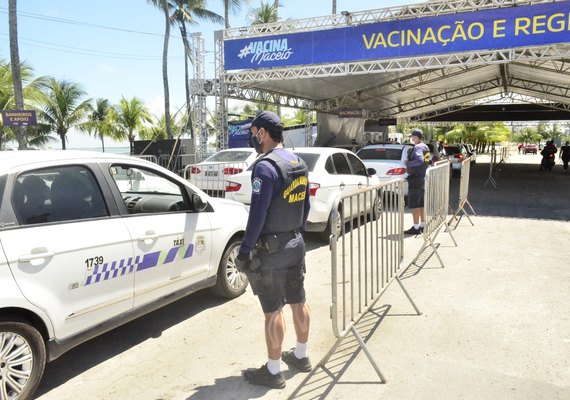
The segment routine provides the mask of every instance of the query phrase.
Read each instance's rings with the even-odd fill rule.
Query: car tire
[[[39,331],[27,323],[19,321],[12,321],[0,319],[0,395],[8,394],[7,399],[27,399],[32,397],[42,378],[47,360],[45,343],[42,336]],[[8,379],[3,379],[7,375],[17,382],[20,387],[13,387]],[[9,371],[18,371],[17,376]]]
[[[247,276],[243,273],[238,271],[235,264],[235,260],[239,252],[239,248],[241,244],[241,238],[233,238],[227,245],[220,262],[218,269],[216,285],[212,287],[212,291],[218,296],[226,298],[234,298],[238,297],[244,293],[248,284]]]

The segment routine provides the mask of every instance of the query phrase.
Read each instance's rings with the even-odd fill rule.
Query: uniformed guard
[[[417,235],[423,232],[424,224],[424,203],[425,181],[426,171],[429,165],[430,157],[429,147],[423,141],[423,132],[419,129],[414,129],[410,134],[410,140],[414,147],[406,163],[408,176],[407,180],[408,184],[408,205],[412,212],[413,220],[413,226],[404,232],[404,234],[411,235]]]
[[[310,319],[310,310],[305,299],[304,281],[305,269],[305,244],[301,234],[306,223],[309,210],[309,195],[308,170],[304,161],[283,147],[283,125],[280,117],[270,111],[261,111],[245,129],[251,129],[250,143],[261,155],[254,164],[252,175],[252,192],[250,212],[245,234],[236,262],[236,267],[247,274],[253,291],[258,297],[265,316],[265,335],[268,357],[268,362],[257,369],[247,369],[243,374],[248,383],[275,388],[284,388],[286,384],[282,370],[281,359],[291,367],[307,373],[312,369],[307,353]],[[285,332],[285,323],[282,309],[285,304],[291,305],[297,341],[296,348],[282,352],[282,344]]]

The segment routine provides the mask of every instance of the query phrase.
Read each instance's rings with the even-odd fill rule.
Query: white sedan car
[[[369,170],[353,152],[344,149],[325,147],[308,147],[306,148],[296,148],[292,151],[306,162],[309,172],[310,202],[311,206],[308,218],[307,231],[324,232],[327,239],[333,230],[338,228],[339,220],[331,225],[330,220],[333,203],[339,195],[350,194],[369,187],[379,184],[379,180],[374,175],[375,171]],[[234,175],[227,180],[225,198],[249,204],[251,199],[251,169],[242,173]],[[368,204],[360,209],[366,212],[373,204]],[[372,202],[376,199],[367,198]]]
[[[382,183],[397,178],[403,178],[403,188],[404,196],[407,196],[408,190],[408,186],[406,180],[408,175],[407,170],[406,163],[413,148],[413,145],[407,144],[378,144],[365,146],[356,153],[368,168],[372,168],[376,171],[376,175]]]
[[[237,202],[211,198],[182,178],[150,162],[126,156],[74,151],[19,151],[0,153],[0,399],[31,398],[41,379],[45,364],[80,343],[200,289],[210,287],[219,295],[230,298],[242,295],[248,283],[244,275],[235,270],[235,261],[248,218],[247,207]]]
[[[185,178],[211,196],[222,197],[226,181],[230,176],[244,171],[254,162],[257,157],[256,151],[252,148],[233,148],[231,149],[221,150],[199,163],[187,166],[185,171]]]

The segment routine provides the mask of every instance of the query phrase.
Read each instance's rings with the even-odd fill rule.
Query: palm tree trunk
[[[230,28],[229,17],[230,0],[224,0],[224,16],[225,28],[228,29]]]
[[[337,2],[336,0],[332,0],[332,13],[333,15],[337,13]]]
[[[9,31],[10,53],[12,76],[16,108],[20,110],[24,109],[23,91],[21,79],[18,42],[17,15],[17,0],[9,0]],[[27,138],[25,126],[17,126],[17,132],[18,148],[22,150],[27,148]]]
[[[276,20],[278,20],[278,12],[279,4],[279,0],[274,0],[274,9]]]
[[[165,122],[167,137],[168,139],[172,139],[171,125],[170,106],[169,95],[168,72],[167,64],[168,50],[170,31],[170,17],[169,12],[168,5],[167,1],[163,1],[163,9],[165,17],[165,31],[163,53],[163,65],[162,69],[164,90],[165,114]]]
[[[184,50],[185,79],[186,100],[187,116],[187,122],[184,131],[190,129],[190,137],[193,138],[194,136],[192,120],[191,107],[190,93],[189,82],[189,69],[190,51],[190,47],[187,36],[187,32],[185,24],[181,22],[180,29],[183,42]]]

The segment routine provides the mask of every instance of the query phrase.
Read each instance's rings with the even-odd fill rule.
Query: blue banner
[[[242,126],[252,121],[250,118],[249,120],[239,121],[232,121],[228,122],[228,148],[232,148],[249,147],[250,130],[246,130],[242,129]]]
[[[0,110],[0,125],[7,126],[32,126],[37,125],[36,114],[36,110]]]
[[[317,31],[224,41],[224,66],[226,70],[253,69],[394,58],[468,51],[499,49],[570,42],[570,0],[536,5],[520,6],[446,15],[376,23]]]

